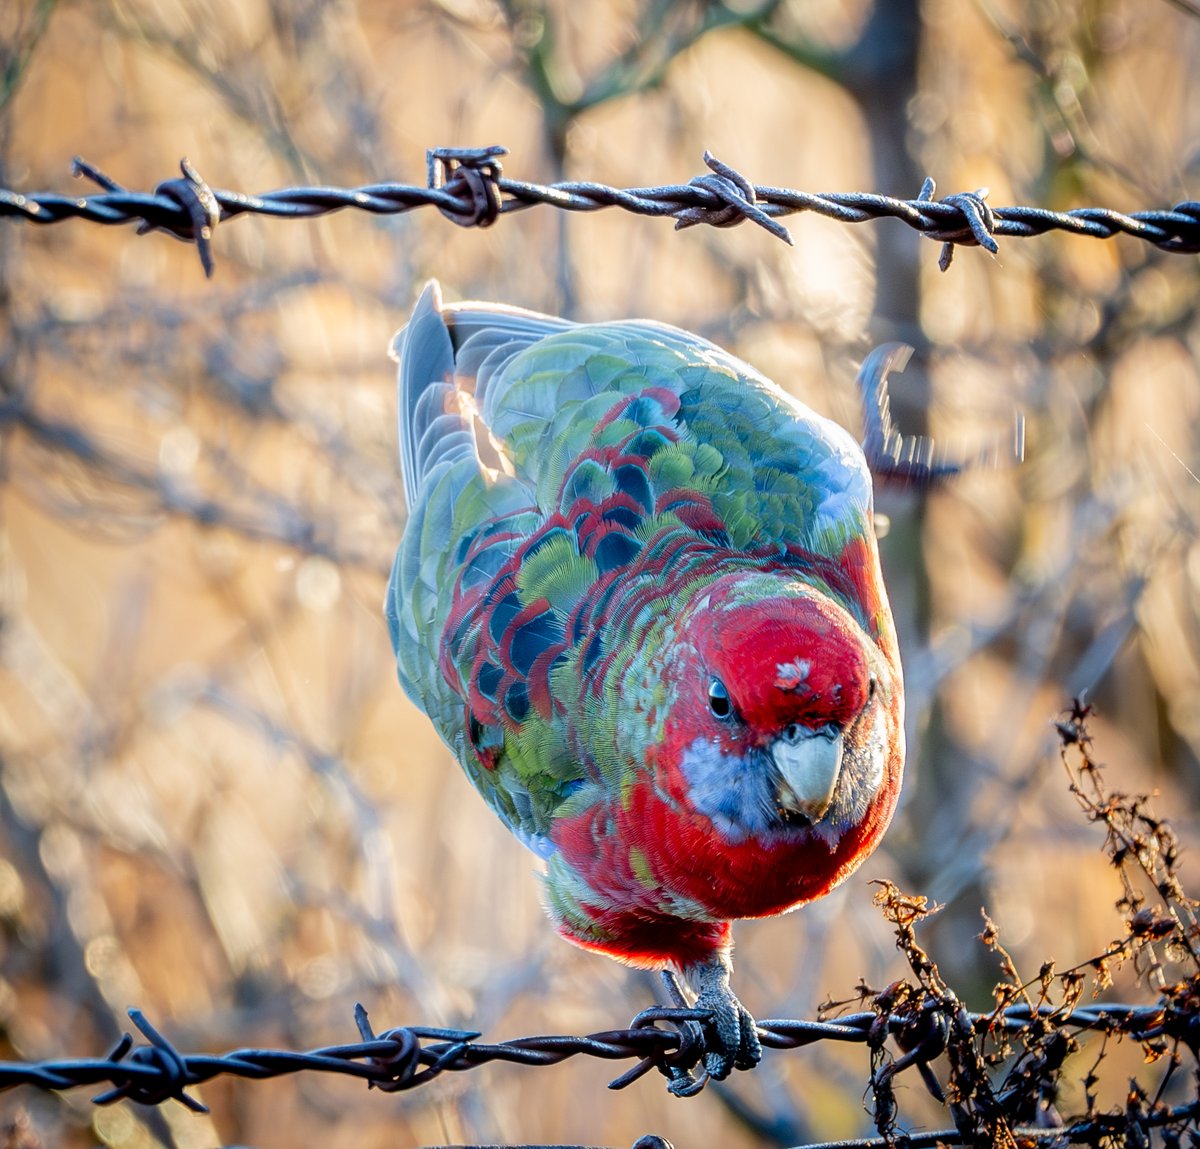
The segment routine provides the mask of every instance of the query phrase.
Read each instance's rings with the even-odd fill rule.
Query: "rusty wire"
[[[136,1008],[128,1013],[145,1040],[139,1044],[128,1033],[105,1057],[37,1062],[0,1062],[0,1091],[23,1085],[51,1091],[102,1084],[109,1087],[92,1099],[99,1106],[126,1099],[153,1106],[172,1098],[198,1113],[208,1110],[186,1090],[224,1074],[257,1080],[310,1071],[354,1076],[386,1092],[414,1089],[441,1075],[500,1061],[529,1066],[549,1066],[579,1055],[611,1060],[638,1059],[635,1065],[609,1084],[612,1089],[624,1088],[651,1070],[692,1069],[703,1057],[703,1040],[689,1023],[705,1017],[705,1011],[656,1007],[636,1015],[629,1028],[576,1036],[559,1035],[518,1038],[494,1044],[480,1043],[478,1032],[416,1026],[395,1027],[375,1035],[361,1004],[354,1012],[361,1041],[304,1051],[246,1048],[219,1054],[183,1054]],[[891,1064],[891,1076],[910,1068],[919,1068],[931,1093],[940,1089],[930,1068],[946,1050],[946,1031],[950,1022],[983,1032],[1018,1035],[1032,1027],[1051,1026],[1071,1035],[1091,1030],[1144,1042],[1171,1036],[1191,1047],[1200,1033],[1200,1011],[1160,1003],[1144,1006],[1093,1003],[1070,1010],[1014,1006],[1000,1013],[966,1013],[952,1020],[928,1003],[918,1014],[898,1009],[882,1018],[877,1008],[827,1020],[766,1020],[758,1023],[764,1047],[791,1050],[826,1040],[878,1046],[881,1032],[892,1037],[903,1052]],[[1025,1143],[1090,1143],[1125,1128],[1126,1114],[1094,1114],[1063,1127],[1017,1129]],[[1157,1106],[1145,1113],[1146,1129],[1200,1123],[1200,1100],[1173,1107]],[[907,1145],[966,1144],[964,1131],[951,1129],[908,1136]],[[880,1138],[838,1142],[856,1149],[885,1144]]]
[[[249,213],[287,219],[310,218],[349,208],[380,214],[395,214],[430,205],[461,227],[488,227],[503,215],[541,204],[569,211],[588,212],[613,207],[641,215],[674,218],[677,229],[698,225],[728,227],[750,220],[790,245],[792,237],[777,217],[810,211],[847,224],[892,217],[943,245],[940,264],[945,271],[956,246],[980,246],[994,254],[998,251],[996,237],[1032,237],[1054,230],[1101,239],[1127,234],[1171,253],[1200,253],[1200,201],[1185,201],[1172,208],[1124,214],[1107,208],[1077,208],[1063,213],[1028,206],[990,207],[987,188],[935,198],[935,182],[928,178],[916,199],[905,200],[867,192],[817,193],[754,184],[706,151],[707,172],[683,184],[621,189],[590,181],[570,181],[545,185],[504,177],[500,157],[508,153],[502,145],[477,148],[438,148],[428,151],[425,186],[386,182],[356,188],[304,187],[281,189],[256,196],[212,188],[185,158],[180,177],[160,182],[152,193],[130,191],[81,158],[74,159],[74,172],[105,189],[97,194],[73,197],[55,193],[20,193],[0,188],[0,215],[47,225],[74,217],[102,224],[139,223],[139,234],[160,229],[196,245],[206,274],[213,272],[212,238],[218,223]]]

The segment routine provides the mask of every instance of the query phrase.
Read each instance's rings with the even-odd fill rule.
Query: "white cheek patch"
[[[718,740],[699,738],[684,750],[681,761],[681,771],[688,784],[689,805],[712,820],[715,829],[727,840],[734,843],[744,841],[748,836],[769,830],[774,806],[770,779],[761,758],[750,753],[744,756],[724,753]]]

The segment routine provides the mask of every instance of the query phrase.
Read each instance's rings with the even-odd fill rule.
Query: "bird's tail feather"
[[[406,327],[396,336],[391,350],[398,363],[398,412],[400,452],[405,494],[410,513],[415,507],[428,477],[440,463],[475,453],[474,434],[462,407],[455,383],[455,352],[442,312],[440,290],[436,281],[431,281],[423,292]]]

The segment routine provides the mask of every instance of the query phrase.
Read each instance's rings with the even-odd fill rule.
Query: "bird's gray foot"
[[[735,1069],[752,1069],[761,1059],[762,1051],[754,1019],[737,998],[730,986],[731,965],[726,957],[688,967],[684,972],[696,995],[695,1008],[709,1010],[711,1018],[699,1023],[705,1044],[704,1066],[707,1076],[722,1081]],[[668,1087],[673,1094],[684,1096],[697,1092],[704,1082],[682,1073]],[[686,1004],[673,973],[664,973],[664,981],[677,1004]]]

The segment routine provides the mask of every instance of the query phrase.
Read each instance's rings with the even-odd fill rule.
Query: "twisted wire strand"
[[[181,176],[159,183],[152,193],[130,191],[81,158],[74,160],[74,173],[102,187],[99,193],[75,197],[54,193],[20,193],[0,187],[0,216],[46,225],[76,218],[107,225],[139,223],[139,234],[159,229],[196,245],[207,275],[213,272],[212,237],[219,223],[249,214],[285,219],[307,219],[350,208],[386,216],[431,206],[462,227],[489,227],[504,215],[541,205],[578,213],[616,208],[639,215],[674,218],[678,229],[699,225],[729,227],[749,220],[790,245],[793,239],[778,217],[809,211],[846,224],[892,217],[942,245],[941,266],[945,271],[957,246],[979,246],[995,255],[998,237],[1034,237],[1056,230],[1103,240],[1126,234],[1171,253],[1200,253],[1200,201],[1185,201],[1169,209],[1124,213],[1105,208],[1083,207],[1061,213],[1031,206],[990,207],[986,188],[937,198],[933,180],[928,178],[917,197],[909,200],[862,192],[815,193],[756,184],[706,151],[704,158],[708,171],[683,184],[621,188],[590,181],[568,181],[547,185],[504,177],[500,157],[508,153],[502,145],[477,148],[435,148],[427,152],[427,180],[425,186],[386,182],[357,187],[292,187],[257,195],[212,188],[185,158],[181,163]]]
[[[442,1073],[466,1071],[498,1060],[531,1067],[555,1065],[575,1055],[611,1060],[637,1059],[636,1065],[609,1084],[622,1089],[651,1069],[695,1066],[704,1050],[688,1023],[707,1018],[705,1010],[656,1007],[639,1013],[628,1027],[589,1034],[521,1037],[496,1043],[481,1042],[479,1032],[409,1025],[374,1033],[362,1005],[355,1012],[360,1041],[302,1051],[244,1048],[220,1054],[182,1053],[137,1009],[129,1010],[130,1019],[145,1041],[139,1043],[128,1033],[106,1056],[29,1062],[0,1061],[0,1091],[23,1085],[56,1092],[83,1086],[108,1085],[93,1101],[103,1106],[125,1098],[153,1106],[172,1098],[199,1112],[206,1108],[185,1090],[224,1074],[258,1080],[302,1072],[325,1072],[357,1077],[384,1091],[408,1090],[426,1084]],[[1065,1011],[1014,1006],[998,1014],[968,1013],[968,1025],[1015,1034],[1036,1023],[1076,1033],[1090,1029],[1147,1041],[1164,1034],[1196,1036],[1200,1031],[1200,1014],[1161,1005],[1092,1004]],[[929,1023],[937,1008],[927,1007],[918,1014],[863,1011],[828,1021],[773,1019],[758,1022],[762,1045],[774,1049],[796,1049],[824,1041],[865,1044],[877,1041],[881,1025],[907,1049],[904,1066],[927,1063],[942,1051],[937,1026]]]

